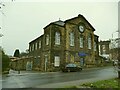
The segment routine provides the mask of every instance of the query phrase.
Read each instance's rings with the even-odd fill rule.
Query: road
[[[29,72],[21,71],[21,74],[17,74],[16,72],[12,72],[8,75],[6,76],[2,76],[2,88],[52,88],[65,87],[65,86],[81,84],[87,82],[94,82],[94,81],[107,79],[117,77],[117,73],[114,69],[113,67],[103,67],[105,68],[101,67],[103,68],[96,68],[86,69],[80,72],[70,72],[66,73],[60,72],[31,72],[31,71]]]

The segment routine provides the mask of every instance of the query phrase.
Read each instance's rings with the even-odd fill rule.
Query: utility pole
[[[118,77],[120,81],[120,29],[118,32]]]
[[[115,47],[116,48],[115,44],[116,42],[114,36],[113,38],[114,33],[118,32],[118,30],[112,33],[111,46],[111,59],[114,60],[113,62],[115,62],[115,56],[114,57],[115,53],[114,55],[115,51]]]
[[[119,87],[120,85],[120,17],[118,17],[118,69],[119,69],[118,73],[119,83]],[[118,3],[118,16],[120,16],[120,0]]]

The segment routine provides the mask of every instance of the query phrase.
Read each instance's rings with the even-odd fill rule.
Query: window
[[[72,31],[70,34],[70,46],[74,46],[74,33]]]
[[[37,51],[37,41],[35,44],[35,48]]]
[[[32,51],[32,47],[30,45],[29,47],[29,51],[31,52]]]
[[[41,41],[39,41],[39,50],[41,47]]]
[[[59,56],[55,56],[54,61],[54,65],[55,67],[59,67],[60,65],[60,57]]]
[[[34,51],[34,43],[32,46],[32,51]]]
[[[80,48],[83,48],[84,42],[83,43],[83,38],[84,37],[80,36]]]
[[[88,38],[88,49],[91,49],[91,35],[89,35]]]
[[[106,50],[105,45],[102,45],[103,54],[107,53],[106,52]]]
[[[96,42],[94,40],[94,51],[96,51]]]
[[[32,46],[30,46],[30,51],[32,51]]]
[[[55,34],[55,43],[56,45],[60,45],[60,34],[61,33],[57,32]]]
[[[46,45],[50,44],[49,43],[49,35],[46,35]]]

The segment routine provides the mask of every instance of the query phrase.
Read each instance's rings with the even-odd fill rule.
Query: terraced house
[[[98,59],[97,58],[99,54],[98,41],[99,36],[95,35],[94,32],[95,30],[93,26],[86,20],[84,16],[79,14],[77,17],[72,18],[65,21],[57,20],[59,21],[52,22],[44,28],[44,34],[34,40],[29,43],[29,56],[30,56],[34,58],[33,63],[33,67],[38,68],[42,71],[51,71],[55,70],[60,69],[61,66],[66,64],[69,63],[73,63],[77,64],[81,66],[88,67],[96,65]]]

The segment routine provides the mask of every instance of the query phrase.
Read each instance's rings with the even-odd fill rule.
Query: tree
[[[20,57],[20,54],[19,49],[16,49],[14,53],[14,57]]]
[[[10,61],[10,57],[9,59],[8,55],[5,54],[3,50],[2,51],[2,72],[7,71],[10,69],[9,67]]]

